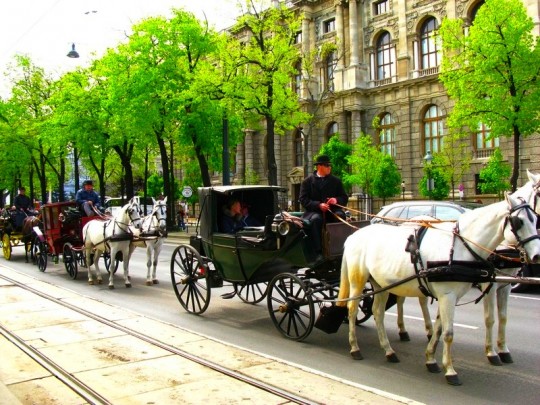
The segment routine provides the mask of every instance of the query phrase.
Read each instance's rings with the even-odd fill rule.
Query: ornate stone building
[[[317,114],[315,133],[311,135],[308,156],[313,157],[330,136],[337,132],[342,140],[351,143],[363,132],[371,135],[375,143],[394,156],[406,185],[406,195],[413,197],[418,196],[418,184],[422,176],[423,158],[428,150],[435,152],[440,150],[442,137],[447,133],[446,117],[453,106],[438,78],[440,57],[434,35],[444,18],[461,18],[469,25],[483,0],[293,0],[284,2],[303,13],[302,29],[296,37],[304,55],[329,41],[337,44],[337,50],[323,60],[317,60],[315,68],[316,77],[307,81],[300,76],[293,80],[303,105],[307,108],[308,95],[320,96],[325,89],[329,89]],[[289,201],[297,201],[300,181],[304,178],[303,136],[300,130],[275,138],[279,184],[289,188]],[[476,194],[478,173],[498,145],[506,159],[513,161],[512,138],[486,140],[487,128],[480,128],[477,133],[470,133],[470,149],[473,159],[469,172],[463,179],[466,197]],[[237,174],[249,168],[260,174],[261,179],[265,178],[261,134],[247,133],[245,141],[237,150]],[[540,172],[540,136],[536,135],[521,140],[520,183],[524,182],[526,168]],[[536,25],[536,35],[540,34],[540,8],[538,0],[522,0]],[[380,118],[381,128],[375,131],[371,124],[375,116]]]

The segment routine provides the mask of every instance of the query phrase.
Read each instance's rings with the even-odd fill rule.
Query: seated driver
[[[96,216],[96,209],[100,211],[102,210],[100,203],[100,198],[97,192],[95,192],[93,188],[93,184],[92,180],[85,180],[83,183],[83,188],[77,191],[75,198],[77,204],[84,212],[88,216]]]

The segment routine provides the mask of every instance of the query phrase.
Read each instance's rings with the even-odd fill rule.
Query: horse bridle
[[[536,239],[540,239],[540,235],[536,234],[524,239],[521,239],[517,232],[523,225],[522,219],[512,216],[513,213],[517,212],[522,209],[525,209],[529,220],[532,222],[536,213],[527,202],[523,202],[510,209],[508,215],[505,219],[503,230],[510,223],[510,228],[515,237],[517,241],[517,247],[523,247],[527,243],[531,241]],[[535,200],[536,203],[536,197]]]

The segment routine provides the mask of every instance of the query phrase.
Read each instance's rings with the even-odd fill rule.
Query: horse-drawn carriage
[[[28,254],[30,253],[32,261],[35,262],[36,256],[34,255],[39,247],[34,245],[36,234],[39,229],[39,219],[33,215],[34,212],[27,213],[19,210],[9,210],[3,209],[0,218],[0,239],[3,253],[5,260],[10,260],[12,256],[12,252],[13,248],[19,246],[24,247],[26,260],[28,263]],[[24,218],[16,218],[21,215]]]
[[[246,303],[258,303],[266,297],[270,316],[275,326],[284,336],[296,340],[303,340],[311,333],[313,326],[319,327],[319,322],[315,323],[317,311],[326,306],[326,301],[337,296],[342,250],[345,239],[358,228],[369,224],[368,221],[345,223],[329,223],[324,226],[323,259],[318,260],[307,230],[310,224],[302,220],[299,213],[290,214],[279,208],[279,193],[286,190],[277,186],[222,186],[199,188],[199,196],[201,208],[196,235],[191,237],[190,244],[182,244],[175,249],[171,262],[171,278],[177,298],[186,311],[196,314],[202,314],[209,305],[212,288],[222,287],[224,281],[232,284],[233,292],[224,294],[224,298],[237,296]],[[220,226],[224,214],[223,208],[231,197],[250,207],[250,215],[265,225],[258,227],[247,227],[233,234],[224,233]],[[368,297],[359,304],[362,314],[358,318],[359,323],[370,317],[372,297]]]

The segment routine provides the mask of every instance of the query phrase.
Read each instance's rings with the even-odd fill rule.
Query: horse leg
[[[454,333],[453,328],[455,308],[457,301],[456,295],[448,293],[450,294],[443,294],[439,299],[439,308],[441,317],[443,348],[443,354],[442,363],[446,371],[445,376],[448,384],[453,385],[460,385],[462,384],[453,366],[451,349],[453,341]]]
[[[499,357],[503,363],[513,363],[513,360],[509,350],[506,344],[506,335],[507,313],[507,309],[510,292],[510,284],[506,284],[502,286],[499,285],[497,289],[498,322],[498,340],[497,338],[498,353]]]
[[[152,284],[151,271],[152,261],[153,243],[151,242],[147,242],[146,248],[147,254],[147,274],[146,285],[150,287],[153,283]]]
[[[433,333],[433,326],[430,315],[429,311],[428,302],[428,298],[426,297],[419,297],[419,302],[422,312],[424,321],[425,329],[428,340],[432,339]]]
[[[488,294],[487,293],[483,300],[484,311],[485,335],[485,353],[490,364],[498,366],[502,366],[502,363],[496,351],[495,351],[493,335],[493,328],[495,321],[496,293],[495,289],[492,287]],[[487,288],[487,284],[482,284],[482,290],[486,290],[484,289]]]
[[[153,269],[152,276],[152,283],[155,284],[159,284],[159,282],[156,276],[158,261],[159,256],[162,248],[163,242],[158,240],[155,244],[154,247]]]
[[[429,372],[434,373],[440,373],[441,369],[437,363],[435,357],[436,350],[442,333],[442,327],[441,322],[440,311],[438,310],[434,328],[432,335],[429,341],[425,352],[426,358],[426,366]]]
[[[389,294],[389,293],[385,291],[375,294],[374,298],[373,307],[373,313],[375,321],[380,345],[385,352],[386,357],[388,362],[396,363],[400,361],[392,348],[390,344],[388,338],[384,324],[384,317],[386,308],[386,304]],[[372,281],[375,291],[376,289],[376,284]],[[402,299],[400,304],[403,304],[404,299]],[[400,301],[398,298],[398,302]]]
[[[350,353],[354,360],[362,360],[363,358],[358,345],[356,333],[356,319],[358,311],[359,304],[359,300],[352,300],[347,302],[348,309],[349,331],[349,343],[351,348]],[[362,293],[363,288],[356,294],[351,296],[356,296]]]
[[[87,268],[88,274],[88,284],[90,285],[94,285],[92,266],[90,263],[92,248],[87,246],[86,245],[84,251],[85,259],[85,263]],[[72,259],[76,260],[75,257]]]
[[[97,278],[97,282],[98,284],[102,284],[103,282],[101,272],[99,266],[99,260],[102,253],[103,252],[97,249],[94,252],[94,264],[96,272]]]
[[[127,288],[131,288],[131,284],[129,274],[129,246],[126,246],[125,248],[121,250],[123,253],[123,265],[124,277],[125,287]]]
[[[401,341],[410,341],[410,338],[408,333],[405,327],[404,320],[404,315],[403,306],[405,299],[405,297],[398,296],[396,297],[397,315],[397,323],[399,336]]]

